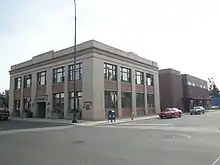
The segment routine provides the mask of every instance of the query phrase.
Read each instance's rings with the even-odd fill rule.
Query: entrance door
[[[38,102],[37,105],[37,117],[40,118],[45,118],[46,112],[46,102]]]

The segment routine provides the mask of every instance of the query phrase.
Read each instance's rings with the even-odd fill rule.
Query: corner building
[[[76,76],[77,104],[76,106],[79,111],[78,115],[78,119],[89,120],[103,120],[107,118],[107,109],[115,109],[116,113],[119,118],[131,116],[132,109],[136,116],[154,114],[160,111],[159,80],[157,63],[140,57],[133,53],[122,51],[94,40],[90,40],[76,46],[76,55],[77,63],[75,72]],[[24,117],[27,112],[32,112],[33,117],[46,118],[61,118],[72,119],[74,103],[73,82],[74,73],[73,66],[73,46],[56,52],[52,51],[35,56],[31,60],[15,65],[11,66],[10,75],[10,95],[9,108],[12,116],[17,116]]]

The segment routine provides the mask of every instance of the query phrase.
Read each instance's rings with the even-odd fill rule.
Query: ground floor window
[[[76,109],[77,111],[81,111],[83,107],[82,96],[82,92],[81,91],[77,91],[76,94]],[[70,92],[69,95],[69,111],[72,112],[74,111],[74,92]]]
[[[26,111],[30,111],[31,109],[31,99],[30,98],[26,98],[25,100],[24,98],[24,110]]]
[[[117,92],[115,91],[105,91],[105,109],[117,109]]]
[[[15,100],[14,103],[14,109],[15,111],[19,111],[20,109],[20,100]]]
[[[53,94],[53,112],[58,113],[63,113],[64,111],[64,93],[55,93],[57,94]]]
[[[132,106],[132,93],[130,92],[121,92],[121,100],[122,108],[131,108]]]
[[[145,106],[145,102],[144,93],[136,93],[136,107],[144,108]]]
[[[147,99],[148,107],[150,108],[154,108],[155,107],[154,94],[147,94]]]

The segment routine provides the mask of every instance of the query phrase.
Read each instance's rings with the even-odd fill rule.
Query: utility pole
[[[74,78],[74,85],[73,83],[74,87],[74,107],[73,118],[72,123],[77,123],[77,115],[76,102],[77,104],[76,98],[77,100],[76,96],[77,98],[76,87],[76,73],[75,75],[76,67],[76,0],[74,0],[75,15],[74,16],[74,25],[75,23],[74,27],[75,25],[74,29],[75,27],[74,31],[75,29],[74,34],[74,52],[73,56],[74,66],[73,70]]]

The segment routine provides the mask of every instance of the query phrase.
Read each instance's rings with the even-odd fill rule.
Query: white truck
[[[190,109],[190,114],[192,115],[195,114],[193,115],[204,114],[205,113],[205,109],[201,106],[195,106],[197,107],[192,107],[194,108]]]

